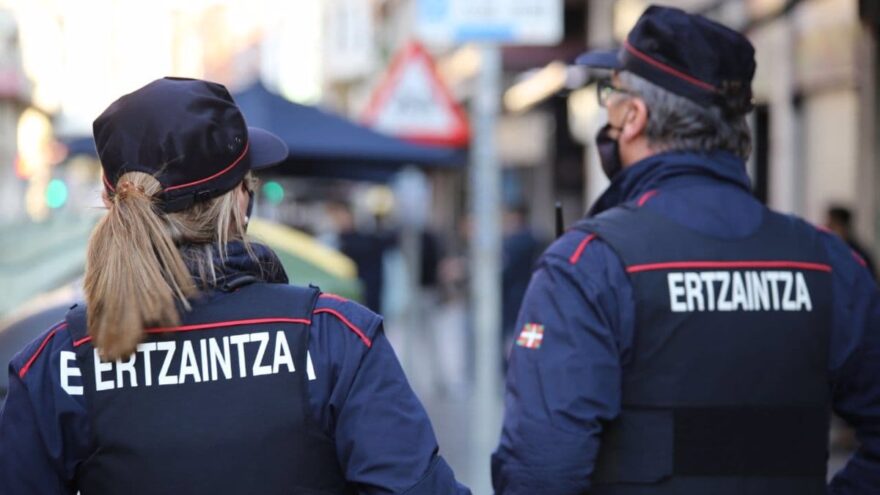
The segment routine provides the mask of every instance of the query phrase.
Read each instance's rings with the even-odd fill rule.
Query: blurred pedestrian
[[[880,491],[880,295],[870,275],[841,240],[798,219],[769,210],[752,196],[744,162],[751,151],[747,116],[752,106],[751,81],[755,70],[754,49],[744,36],[708,19],[676,9],[651,6],[642,15],[619,51],[583,55],[578,63],[614,70],[612,79],[599,86],[600,104],[607,109],[608,123],[596,137],[601,164],[612,182],[587,215],[551,246],[543,256],[527,292],[517,325],[520,330],[509,364],[503,433],[492,465],[495,490],[503,494],[687,495],[724,494],[777,495],[866,494]],[[829,414],[832,409],[856,429],[861,447],[826,489]]]
[[[504,213],[503,226],[504,235],[502,243],[502,362],[506,363],[507,356],[512,345],[515,332],[516,319],[533,270],[537,261],[546,245],[529,226],[528,221],[529,210],[524,202],[510,206]]]
[[[336,229],[336,248],[354,261],[358,271],[358,277],[363,286],[365,305],[370,309],[377,312],[382,311],[382,298],[384,287],[384,268],[383,263],[385,252],[396,244],[396,236],[386,232],[366,232],[357,228],[351,206],[346,201],[332,201],[327,203],[327,210]]]
[[[358,305],[314,288],[290,286],[274,252],[244,236],[254,193],[249,171],[285,160],[288,149],[275,135],[248,126],[224,86],[200,80],[165,78],[118,99],[94,123],[94,136],[103,168],[107,214],[96,227],[89,243],[85,282],[85,301],[11,360],[9,394],[0,418],[0,494],[28,494],[283,493],[467,493],[440,457],[429,419],[407,382],[384,335],[380,317]]]
[[[467,397],[473,383],[475,358],[473,329],[469,317],[472,309],[468,290],[469,286],[470,269],[466,246],[473,239],[472,232],[473,223],[468,215],[456,221],[455,235],[449,237],[437,265],[438,303],[430,323],[435,336],[430,342],[437,351],[440,375],[434,378],[435,385],[440,382],[440,393],[458,399]]]
[[[866,265],[871,274],[876,278],[875,264],[872,257],[869,253],[856,239],[852,228],[853,218],[853,213],[849,208],[838,205],[832,205],[827,209],[825,226],[844,240]]]

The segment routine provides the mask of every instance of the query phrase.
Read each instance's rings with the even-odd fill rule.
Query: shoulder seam
[[[636,202],[638,207],[642,207],[653,197],[658,194],[659,191],[657,189],[653,189],[646,192],[639,197]]]
[[[591,242],[597,237],[595,233],[591,233],[584,238],[579,244],[575,251],[569,258],[570,264],[576,264],[579,260],[583,253],[587,245]]]
[[[853,256],[856,260],[863,268],[867,268],[868,267],[867,262],[864,257],[854,250],[855,249],[850,248],[850,251]]]
[[[65,320],[54,325],[36,350],[21,368],[18,373],[20,379],[23,379],[31,367],[51,340],[59,330],[62,330],[68,326]]]
[[[347,327],[358,336],[363,343],[370,349],[372,346],[372,342],[362,329],[355,325],[343,315],[339,312],[330,308],[318,308],[313,311],[313,314],[329,314],[337,318]]]
[[[828,256],[828,263],[833,266],[837,265],[835,258],[835,244],[840,248],[846,250],[850,255],[852,259],[857,265],[863,269],[867,269],[867,261],[860,255],[843,239],[836,234],[825,227],[807,222],[803,222],[813,227],[819,233],[822,246]],[[834,271],[840,273],[837,269]]]
[[[341,296],[335,294],[329,293],[323,293],[323,292],[319,295],[319,299],[329,299],[341,302],[349,302],[349,300]]]

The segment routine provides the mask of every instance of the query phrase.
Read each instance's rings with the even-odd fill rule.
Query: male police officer
[[[618,53],[588,53],[577,60],[584,65],[614,69],[613,81],[600,86],[600,101],[608,110],[608,124],[596,137],[603,168],[613,182],[589,213],[546,251],[532,280],[518,320],[519,336],[510,360],[503,434],[492,464],[495,489],[503,494],[731,494],[816,495],[825,493],[828,423],[831,408],[856,428],[862,447],[830,484],[830,494],[880,494],[880,295],[869,274],[842,241],[795,218],[769,211],[750,194],[744,162],[751,148],[745,116],[751,108],[751,81],[755,68],[753,48],[744,36],[711,21],[676,9],[651,7],[643,15]]]

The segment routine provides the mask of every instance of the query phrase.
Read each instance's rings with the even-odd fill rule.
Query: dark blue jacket
[[[539,347],[533,334],[514,347],[510,357],[503,429],[499,446],[491,461],[495,491],[506,494],[579,494],[589,491],[603,425],[620,414],[622,370],[631,362],[635,322],[634,292],[620,260],[606,243],[574,229],[561,237],[546,251],[534,273],[517,321],[517,329],[544,327]],[[862,262],[840,239],[828,233],[822,236],[833,269],[832,320],[828,376],[835,411],[855,428],[862,447],[831,483],[829,494],[874,494],[880,487],[880,293]],[[625,170],[595,204],[590,214],[596,214],[631,200],[699,233],[720,238],[737,238],[751,235],[761,223],[763,206],[750,194],[744,162],[726,153],[700,154],[673,152],[653,156]]]
[[[320,297],[312,318],[308,347],[316,379],[308,382],[311,417],[335,443],[338,460],[346,478],[362,494],[381,494],[402,492],[424,494],[466,494],[468,490],[456,482],[452,471],[438,452],[438,445],[425,410],[411,389],[383,330],[381,318],[358,304],[325,293]],[[76,489],[73,481],[77,466],[95,450],[90,433],[90,421],[82,395],[70,395],[63,390],[60,378],[60,352],[73,350],[70,333],[56,325],[19,353],[10,364],[10,388],[4,408],[0,413],[0,494],[75,494]],[[255,272],[254,267],[242,250],[232,246],[226,275]]]

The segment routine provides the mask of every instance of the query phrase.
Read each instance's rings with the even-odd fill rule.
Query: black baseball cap
[[[153,175],[164,189],[156,198],[158,206],[165,212],[182,211],[197,202],[216,197],[232,189],[241,182],[248,171],[272,166],[288,158],[288,148],[280,138],[265,130],[247,126],[243,116],[226,88],[221,84],[195,79],[165,77],[152,82],[143,87],[116,100],[93,122],[93,134],[104,174],[104,185],[110,195],[114,192],[119,177],[128,172],[137,171]]]
[[[575,64],[631,72],[669,91],[704,105],[715,105],[740,113],[751,111],[751,83],[756,67],[754,47],[744,35],[723,25],[699,15],[689,14],[681,9],[651,5],[641,16],[620,49],[612,51],[590,51],[576,58]]]

